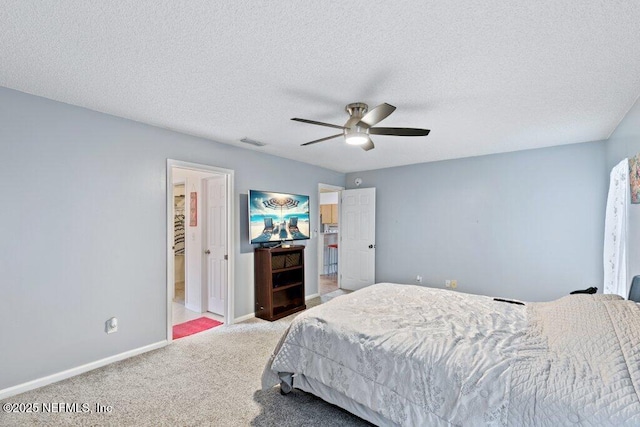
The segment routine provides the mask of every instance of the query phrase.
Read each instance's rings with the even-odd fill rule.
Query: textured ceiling
[[[0,86],[6,87],[130,119],[345,172],[604,139],[609,136],[640,94],[640,1],[604,0],[506,2],[502,0],[450,1],[258,1],[94,1],[0,0]],[[379,125],[431,128],[429,137],[375,136],[376,149],[367,152],[344,143],[341,137],[303,148],[300,143],[338,133],[333,129],[290,121],[293,116],[343,125],[348,118],[343,106],[356,100],[374,106],[386,101],[398,109]],[[264,147],[251,147],[239,141],[245,137],[264,142]]]

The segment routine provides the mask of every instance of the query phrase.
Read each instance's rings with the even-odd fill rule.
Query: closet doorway
[[[204,316],[229,324],[233,322],[233,268],[234,264],[232,230],[233,206],[232,202],[233,188],[233,171],[212,166],[195,164],[168,159],[167,164],[167,308],[167,338],[171,342],[173,325]]]

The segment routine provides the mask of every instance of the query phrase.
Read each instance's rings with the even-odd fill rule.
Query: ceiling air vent
[[[256,140],[255,140],[245,137],[246,138],[242,138],[240,141],[244,143],[256,146],[261,147],[266,145],[267,144]]]

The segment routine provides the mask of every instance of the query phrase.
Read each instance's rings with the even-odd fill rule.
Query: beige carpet
[[[87,403],[92,413],[55,413],[17,414],[0,412],[0,426],[53,426],[82,425],[93,426],[339,426],[365,426],[370,424],[311,395],[296,390],[287,396],[280,395],[278,387],[261,392],[260,379],[266,361],[294,315],[275,322],[270,322],[254,319],[235,325],[225,325],[175,341],[167,347],[138,356],[32,391],[6,399],[0,403]],[[112,406],[111,412],[97,414],[95,404]],[[319,298],[315,298],[308,306],[319,304]]]

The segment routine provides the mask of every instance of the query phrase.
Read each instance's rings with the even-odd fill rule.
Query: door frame
[[[172,289],[175,270],[173,248],[173,235],[169,229],[173,222],[173,167],[203,172],[226,175],[227,220],[226,224],[228,261],[227,266],[227,281],[226,308],[224,316],[224,323],[228,325],[233,323],[234,317],[234,272],[235,256],[233,236],[233,230],[234,206],[233,202],[234,188],[234,170],[226,169],[214,166],[171,159],[167,159],[166,166],[166,260],[167,269],[166,274],[166,298],[167,341],[171,342],[173,338],[172,309]]]
[[[317,280],[318,286],[318,295],[320,292],[320,276],[323,272],[323,266],[324,235],[322,232],[322,228],[320,206],[320,201],[322,190],[329,190],[329,192],[336,192],[340,193],[338,199],[338,212],[339,218],[341,213],[341,193],[346,187],[320,183],[318,185],[318,204],[317,213],[318,235],[319,235],[317,248],[318,256],[317,254],[318,274]],[[338,290],[341,288],[340,263],[338,262],[337,272],[336,273]],[[340,258],[340,244],[338,244],[338,261]],[[341,234],[338,230],[338,241],[340,241]]]

